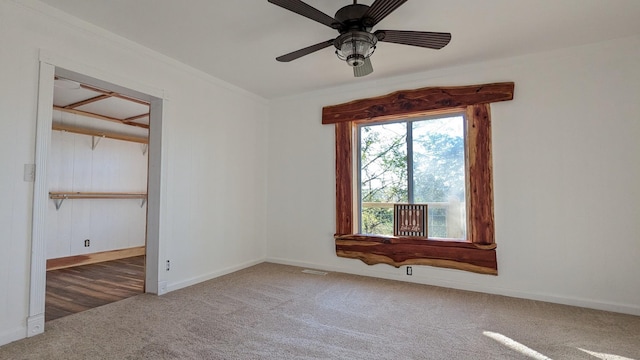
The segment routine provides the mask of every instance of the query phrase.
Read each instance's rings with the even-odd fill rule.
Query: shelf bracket
[[[148,150],[148,144],[141,144],[142,146],[142,152],[143,156],[146,155],[146,154]]]
[[[104,135],[100,136],[92,136],[92,150],[96,150],[95,149],[99,143],[101,139],[105,137]]]
[[[146,198],[142,198],[141,200],[141,204],[140,207],[143,208],[146,203],[147,199]]]
[[[53,199],[56,210],[59,210],[63,202],[67,197],[66,196],[58,199]]]

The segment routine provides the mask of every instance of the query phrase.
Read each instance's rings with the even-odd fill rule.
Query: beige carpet
[[[491,295],[335,273],[320,275],[303,273],[301,268],[264,263],[247,269],[162,296],[142,295],[47,323],[45,334],[0,347],[0,359],[473,359],[640,359],[640,317]]]

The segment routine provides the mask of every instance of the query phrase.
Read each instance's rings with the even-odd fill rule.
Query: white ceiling
[[[331,47],[287,63],[276,62],[275,57],[338,36],[337,31],[261,0],[236,0],[232,1],[210,0],[41,0],[50,5],[268,99],[319,89],[464,64],[532,53],[640,34],[640,0],[409,0],[373,29],[385,29],[452,32],[452,42],[440,51],[381,42],[372,58],[374,73],[362,78],[353,78],[352,69],[335,57]],[[341,7],[350,4],[352,0],[306,0],[307,3],[332,16]],[[358,3],[370,5],[373,0],[363,0]]]

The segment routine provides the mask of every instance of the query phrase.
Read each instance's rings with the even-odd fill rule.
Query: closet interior
[[[47,284],[45,315],[47,321],[132,296],[144,292],[144,269],[146,234],[149,119],[149,103],[109,91],[57,77],[54,82],[52,133],[48,163],[49,194],[50,202],[47,213]]]

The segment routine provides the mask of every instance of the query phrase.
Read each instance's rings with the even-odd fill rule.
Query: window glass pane
[[[415,203],[427,203],[429,207],[428,230],[430,237],[466,239],[465,173],[464,120],[463,116],[458,116],[412,122],[413,140],[413,187]]]
[[[389,235],[393,235],[393,203],[408,202],[408,196],[406,128],[407,123],[391,123],[376,125],[364,126],[360,127],[360,170],[361,228],[361,233]]]

